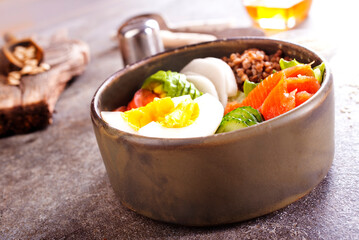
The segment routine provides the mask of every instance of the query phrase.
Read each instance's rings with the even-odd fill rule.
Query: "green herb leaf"
[[[279,62],[280,66],[282,70],[287,68],[299,65],[302,65],[302,63],[300,63],[296,60],[294,59],[290,61],[287,61],[282,58],[281,58]]]
[[[321,64],[313,68],[313,71],[316,78],[319,82],[320,84],[322,83],[325,67],[325,65],[323,61]]]

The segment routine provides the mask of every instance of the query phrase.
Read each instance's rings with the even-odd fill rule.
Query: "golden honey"
[[[307,16],[313,0],[243,0],[243,3],[247,11],[250,16],[258,26],[264,29],[282,29],[280,30],[290,29],[294,27],[304,20]]]

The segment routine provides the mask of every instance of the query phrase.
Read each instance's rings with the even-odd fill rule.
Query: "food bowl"
[[[101,111],[114,109],[129,102],[137,89],[139,89],[145,78],[159,70],[167,70],[178,71],[194,58],[205,57],[221,57],[234,52],[242,52],[246,49],[255,47],[272,54],[278,49],[282,49],[285,54],[301,62],[317,64],[325,60],[313,52],[301,46],[291,43],[277,40],[261,38],[238,38],[240,39],[221,40],[183,47],[148,58],[126,67],[110,76],[99,88],[95,94],[91,106],[91,115],[98,144],[111,185],[123,205],[140,214],[156,220],[191,226],[209,226],[243,221],[266,214],[284,207],[309,193],[326,175],[332,163],[334,154],[334,97],[332,76],[327,64],[321,88],[315,95],[302,105],[282,115],[254,126],[231,132],[204,137],[180,139],[168,139],[145,137],[121,131],[111,127],[101,117]]]

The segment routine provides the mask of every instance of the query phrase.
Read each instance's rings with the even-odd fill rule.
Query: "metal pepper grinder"
[[[164,47],[160,35],[160,28],[158,23],[156,20],[148,18],[135,18],[127,21],[119,28],[118,33],[120,48],[123,59],[125,65],[131,64],[146,57],[148,57],[158,53],[164,51]]]

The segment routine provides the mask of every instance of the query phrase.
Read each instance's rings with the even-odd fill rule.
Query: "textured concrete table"
[[[358,50],[355,38],[355,34],[340,27],[358,22],[359,18],[355,12],[355,8],[345,9],[323,0],[314,2],[310,17],[300,28],[323,32],[322,38],[328,37],[337,44],[329,56],[335,82],[336,108],[336,151],[333,165],[327,176],[310,194],[287,207],[262,217],[240,223],[208,228],[190,228],[157,222],[138,215],[122,206],[111,189],[95,140],[89,115],[90,101],[96,89],[106,77],[122,67],[122,62],[115,42],[111,41],[110,36],[125,19],[138,13],[154,11],[162,13],[169,20],[175,22],[195,19],[233,17],[243,26],[250,23],[239,1],[219,1],[212,3],[205,1],[128,1],[39,1],[8,0],[0,2],[0,32],[11,29],[25,35],[37,32],[48,34],[59,28],[68,28],[71,36],[89,42],[92,52],[92,59],[85,73],[73,81],[65,91],[57,104],[53,124],[43,131],[0,139],[0,239],[359,239],[359,78],[357,63]],[[333,17],[331,9],[340,8],[341,16]],[[350,23],[348,18],[352,13],[354,18]]]

